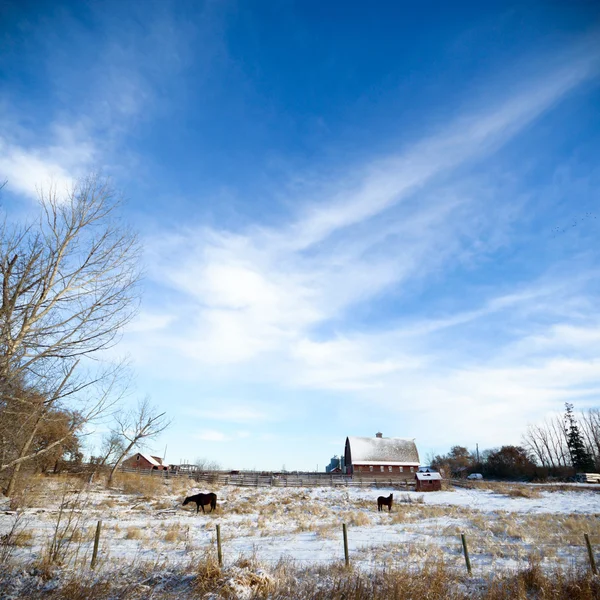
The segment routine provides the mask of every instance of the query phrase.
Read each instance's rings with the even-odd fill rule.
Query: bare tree
[[[120,368],[97,368],[89,359],[117,343],[123,327],[134,315],[138,306],[139,248],[135,235],[120,223],[117,213],[121,202],[108,182],[95,175],[77,183],[62,195],[53,187],[39,193],[40,217],[33,222],[21,227],[10,226],[6,220],[0,226],[0,437],[2,442],[0,472],[13,469],[6,494],[12,494],[20,465],[50,448],[32,450],[32,440],[52,410],[65,405],[78,406],[67,437],[103,413],[112,398],[106,390],[114,390],[114,379]],[[16,427],[27,431],[16,445],[7,443]],[[92,390],[95,385],[105,389],[98,394]],[[107,380],[113,381],[107,388],[104,384]]]
[[[555,464],[552,456],[548,449],[548,432],[546,428],[538,425],[529,425],[526,432],[523,436],[523,445],[532,455],[535,459],[542,467],[551,468],[555,468]]]
[[[201,471],[210,472],[214,471],[218,471],[221,469],[221,465],[217,461],[206,459],[207,458],[197,457],[194,463],[197,468]]]
[[[112,431],[103,437],[102,444],[100,450],[100,454],[98,458],[98,467],[103,467],[106,465],[113,465],[122,456],[125,451],[125,443],[122,437],[116,431]]]
[[[113,466],[107,484],[111,487],[114,476],[118,468],[124,459],[131,450],[136,447],[141,447],[151,439],[156,437],[170,425],[170,421],[165,416],[166,413],[157,413],[156,409],[151,405],[147,397],[139,402],[136,408],[130,411],[116,414],[115,417],[116,424],[114,432],[123,442],[123,450]]]
[[[523,443],[540,465],[554,471],[572,467],[572,461],[569,451],[564,423],[560,416],[557,415],[539,425],[529,425],[526,432],[523,436]],[[600,409],[594,408],[580,414],[577,419],[577,424],[581,431],[581,436],[587,452],[593,459],[596,468],[600,468]]]
[[[587,450],[593,458],[596,469],[600,469],[600,409],[594,408],[581,413],[580,420],[581,431],[585,440]]]

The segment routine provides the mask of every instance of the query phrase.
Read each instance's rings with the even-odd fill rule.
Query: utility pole
[[[479,453],[478,444],[477,442],[476,447],[477,462],[479,465],[480,460]]]

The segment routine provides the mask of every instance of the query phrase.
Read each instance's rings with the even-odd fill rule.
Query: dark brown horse
[[[199,510],[201,506],[204,514],[204,505],[210,505],[211,511],[216,509],[217,501],[217,495],[214,493],[202,494],[204,493],[200,493],[192,496],[186,497],[183,503],[184,506],[190,503],[195,502],[197,505],[197,514]]]
[[[386,497],[388,498],[382,496],[378,497],[377,501],[378,511],[382,511],[384,506],[388,506],[389,511],[391,512],[391,510],[393,502],[393,493]]]

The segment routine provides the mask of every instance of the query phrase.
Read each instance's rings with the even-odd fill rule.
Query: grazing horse
[[[216,509],[217,501],[217,495],[214,493],[202,494],[204,493],[200,493],[185,498],[183,505],[194,502],[197,504],[197,514],[199,510],[201,506],[204,514],[204,506],[210,504],[211,512]]]
[[[388,506],[389,511],[391,512],[391,510],[393,502],[393,493],[386,497],[388,498],[382,496],[378,497],[377,501],[378,511],[382,511],[384,506]]]

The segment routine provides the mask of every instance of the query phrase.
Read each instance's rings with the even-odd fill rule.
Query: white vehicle
[[[483,480],[483,475],[479,473],[473,473],[467,476],[468,481],[469,480]]]
[[[575,477],[575,481],[583,483],[600,483],[600,474],[596,473],[578,473]]]

